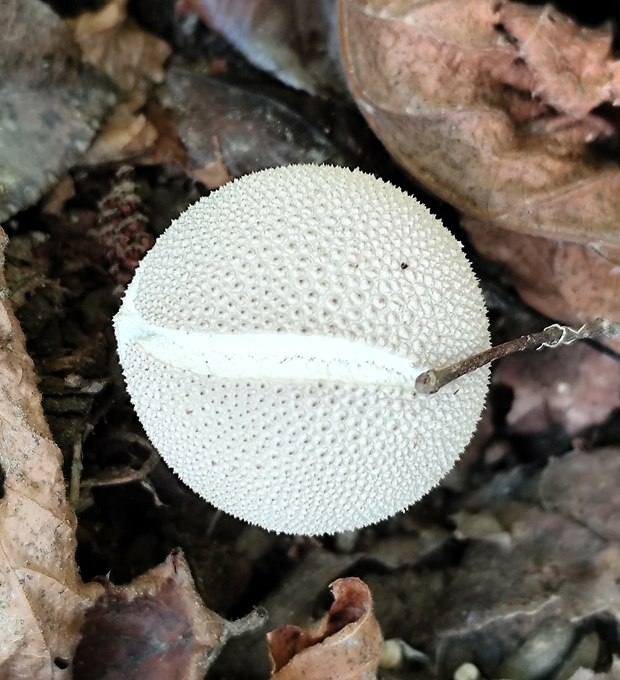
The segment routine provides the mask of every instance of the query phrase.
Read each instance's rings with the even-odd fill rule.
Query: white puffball
[[[128,390],[144,428],[161,455],[187,485],[218,508],[270,530],[311,535],[349,530],[377,522],[407,507],[433,488],[449,470],[471,438],[483,406],[489,377],[486,368],[466,375],[431,395],[415,394],[414,380],[422,371],[445,366],[489,347],[488,326],[481,293],[459,243],[426,208],[400,190],[369,175],[337,167],[292,166],[255,173],[227,185],[192,206],[176,220],[142,261],[114,322]]]

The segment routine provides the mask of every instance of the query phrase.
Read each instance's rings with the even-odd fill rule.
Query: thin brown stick
[[[499,358],[527,349],[533,349],[552,348],[565,345],[569,345],[576,341],[606,335],[616,340],[620,340],[620,324],[614,323],[604,319],[597,319],[583,325],[578,330],[570,327],[554,324],[539,332],[525,335],[496,346],[444,368],[423,372],[416,380],[415,387],[417,392],[423,394],[433,394],[446,384]]]

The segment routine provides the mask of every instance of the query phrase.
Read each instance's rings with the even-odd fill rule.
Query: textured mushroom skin
[[[333,167],[291,166],[248,175],[199,201],[178,218],[142,262],[115,322],[120,355],[130,395],[147,433],[162,456],[188,486],[221,509],[270,530],[311,535],[354,529],[383,519],[417,501],[447,473],[469,441],[483,406],[489,376],[486,368],[465,376],[431,396],[415,394],[413,384],[417,373],[451,363],[490,346],[486,314],[478,285],[458,242],[423,206],[400,190],[364,173]],[[217,352],[209,350],[215,336],[222,336]],[[307,356],[315,337],[318,357]],[[291,346],[269,340],[285,335]]]

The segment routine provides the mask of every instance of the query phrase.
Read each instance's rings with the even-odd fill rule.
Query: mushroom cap
[[[489,374],[485,368],[464,376],[430,396],[415,393],[415,378],[423,371],[452,363],[489,347],[488,322],[479,286],[458,242],[426,208],[400,190],[365,173],[342,168],[310,165],[270,169],[243,177],[195,203],[176,220],[142,261],[114,321],[120,357],[131,398],[144,428],[164,459],[190,488],[222,510],[270,530],[311,535],[348,530],[374,523],[408,507],[431,489],[449,471],[471,437],[483,407]]]

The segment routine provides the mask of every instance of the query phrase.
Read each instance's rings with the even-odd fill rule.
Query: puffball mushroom
[[[272,531],[312,535],[355,529],[384,519],[418,500],[444,477],[469,441],[482,411],[488,380],[487,368],[464,376],[432,395],[417,394],[413,385],[420,372],[450,364],[489,347],[488,325],[480,289],[458,242],[427,209],[399,189],[362,172],[336,167],[302,165],[259,171],[227,185],[191,206],[172,224],[141,263],[114,320],[120,358],[131,399],[144,428],[164,459],[190,488],[220,509]]]

